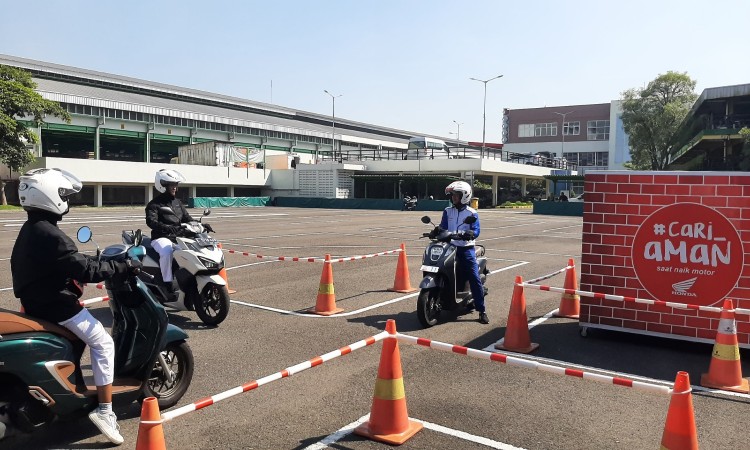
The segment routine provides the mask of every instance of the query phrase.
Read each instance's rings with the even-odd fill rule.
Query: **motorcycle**
[[[0,311],[0,425],[26,433],[34,432],[57,418],[65,419],[83,417],[99,405],[95,386],[87,385],[79,362],[86,346],[74,334],[62,326],[15,312]],[[186,392],[191,382],[194,368],[192,352],[186,341],[188,335],[181,329],[168,323],[168,314],[133,270],[128,274],[105,281],[113,318],[112,335],[115,346],[114,380],[112,388],[114,404],[127,404],[150,397],[157,397],[160,410],[174,406]],[[146,253],[141,244],[142,235],[139,229],[132,245],[116,244],[97,251],[97,256],[103,260],[122,261],[140,259]],[[85,226],[78,230],[78,239],[82,244],[92,239],[90,228]]]
[[[407,196],[403,198],[403,210],[408,211],[412,211],[416,210],[416,208],[418,200],[416,196],[411,197]]]
[[[221,323],[228,315],[230,304],[229,292],[225,281],[219,274],[224,267],[224,257],[216,239],[210,236],[201,223],[201,219],[211,213],[207,208],[199,220],[184,224],[183,236],[176,237],[176,247],[172,257],[174,278],[177,283],[177,298],[172,300],[164,284],[159,263],[159,254],[151,247],[151,237],[143,237],[142,245],[146,248],[146,255],[143,259],[143,272],[152,277],[143,281],[163,305],[179,310],[195,311],[203,323],[210,326],[215,326]],[[122,235],[123,244],[132,244],[134,237],[133,231],[123,230]],[[166,207],[165,212],[174,214],[170,208]]]
[[[423,233],[422,237],[430,238],[431,242],[426,247],[420,269],[424,277],[419,286],[420,290],[417,302],[417,316],[421,324],[425,327],[432,327],[437,323],[443,310],[457,310],[460,306],[468,310],[473,309],[473,299],[468,280],[456,274],[456,247],[450,241],[454,239],[462,239],[462,231],[452,232],[435,227],[432,233]],[[478,264],[480,277],[485,295],[487,294],[486,279],[489,272],[486,266],[485,247],[480,245],[475,245],[476,258]],[[476,217],[470,216],[464,220],[464,224],[471,224],[476,221]],[[420,219],[424,224],[432,224],[431,220],[427,215]]]

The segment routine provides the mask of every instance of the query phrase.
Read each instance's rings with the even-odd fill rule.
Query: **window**
[[[578,121],[574,122],[565,122],[563,125],[563,135],[579,135],[580,133],[580,123],[581,122]]]
[[[544,123],[540,124],[534,124],[534,136],[557,136],[557,123]]]
[[[565,152],[563,156],[569,163],[576,164],[580,167],[608,167],[608,152],[573,152],[569,153]]]
[[[594,120],[587,122],[587,140],[609,140],[610,120]]]
[[[534,135],[534,124],[520,124],[519,127],[518,135],[520,138],[527,137],[533,137]]]

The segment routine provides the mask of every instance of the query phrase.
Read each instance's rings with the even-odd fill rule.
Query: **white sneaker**
[[[112,412],[105,414],[100,414],[97,408],[89,414],[89,418],[106,437],[113,443],[119,445],[123,443],[124,439],[119,432],[119,426],[117,423],[116,413]]]

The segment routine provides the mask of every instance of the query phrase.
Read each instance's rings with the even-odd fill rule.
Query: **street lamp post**
[[[566,116],[575,111],[569,111],[564,113],[554,112],[552,113],[562,117],[561,132],[562,137],[561,150],[560,158],[563,158],[564,153],[565,131],[564,132],[565,120]]]
[[[482,147],[480,157],[484,156],[485,147],[486,129],[486,102],[487,82],[503,77],[503,75],[499,75],[497,76],[486,80],[482,80],[475,78],[470,78],[470,80],[478,81],[484,83],[484,91],[483,114],[483,126]]]
[[[452,121],[457,125],[457,129],[456,136],[457,141],[460,141],[460,129],[461,123],[460,123],[455,120]]]
[[[335,140],[335,99],[342,96],[344,94],[335,95],[326,90],[323,91],[330,96],[332,100],[332,147],[333,155],[334,161],[336,157]]]

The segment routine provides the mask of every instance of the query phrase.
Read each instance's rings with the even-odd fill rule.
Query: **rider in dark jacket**
[[[30,171],[19,178],[19,201],[28,214],[28,219],[21,228],[11,255],[11,267],[14,293],[20,300],[27,315],[56,323],[66,328],[89,346],[91,355],[91,365],[100,405],[88,417],[111,442],[119,445],[123,443],[116,416],[112,409],[112,384],[114,376],[114,342],[102,325],[88,310],[80,305],[79,299],[83,292],[80,283],[101,281],[127,272],[129,266],[125,263],[104,261],[79,253],[73,241],[58,228],[57,223],[69,211],[68,198],[82,190],[82,183],[74,175],[59,169],[42,168]]]
[[[176,301],[178,288],[172,274],[172,256],[174,249],[175,237],[184,235],[184,224],[195,221],[186,210],[183,204],[176,196],[179,183],[185,181],[184,176],[174,169],[161,169],[156,173],[154,186],[161,193],[148,203],[145,210],[146,214],[146,223],[152,229],[151,236],[151,246],[159,255],[159,262],[164,285],[169,293],[169,301]],[[209,224],[202,224],[203,228],[208,231],[213,231]]]

